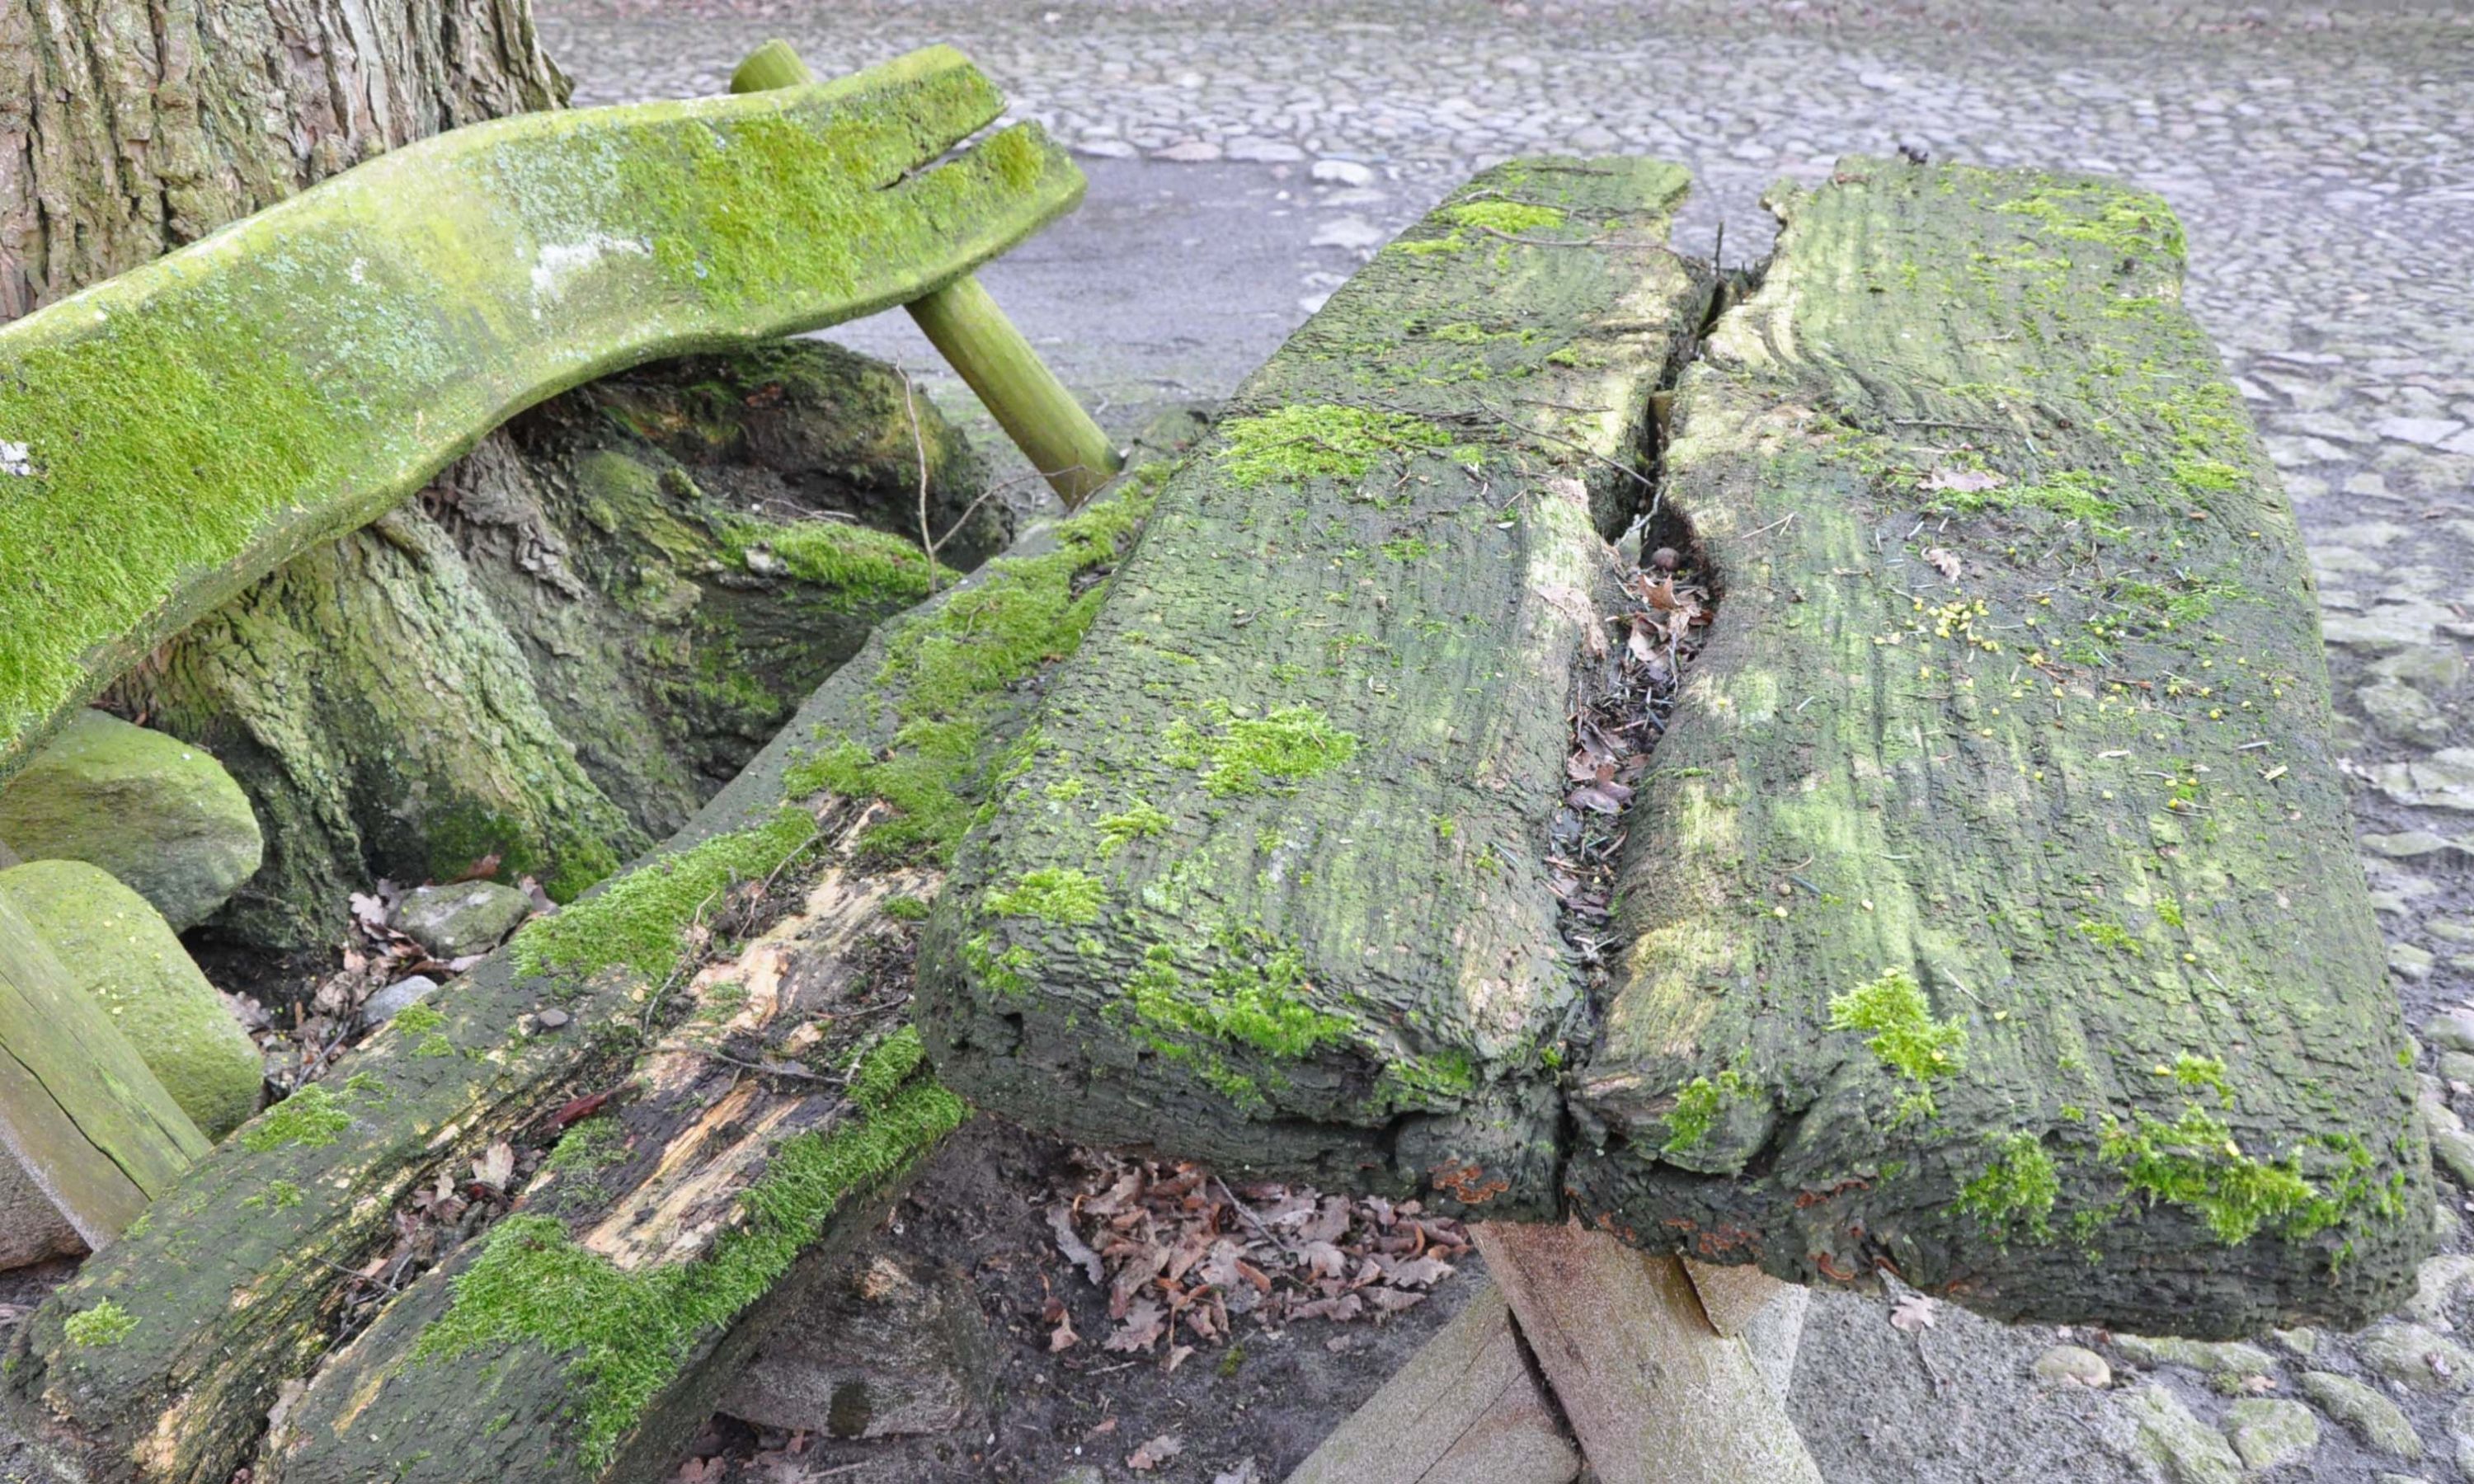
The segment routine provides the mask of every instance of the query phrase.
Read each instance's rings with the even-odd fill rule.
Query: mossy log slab
[[[2211,1336],[2309,1321],[2357,1327],[2404,1295],[2429,1239],[2429,1173],[2405,1045],[2334,759],[2316,603],[2293,516],[2209,344],[2180,304],[2183,236],[2164,201],[2103,180],[1855,159],[1822,188],[1778,201],[1785,230],[1759,292],[1724,320],[1676,392],[1667,497],[1713,562],[1724,599],[1632,821],[1618,924],[1630,942],[1598,1042],[1571,1090],[1580,1137],[1566,1175],[1577,1213],[1632,1240],[1811,1282],[1869,1280],[1877,1267],[1991,1314]]]
[[[109,1017],[103,1003],[85,991],[16,906],[0,894],[0,1165],[9,1166],[9,1186],[16,1197],[48,1206],[88,1248],[102,1249],[133,1222],[211,1146]],[[30,1229],[0,1239],[0,1249],[11,1248],[49,1219],[42,1209],[15,1210],[12,1204],[0,1211]]]
[[[961,275],[1078,203],[1081,176],[1033,125],[1013,125],[941,164],[940,158],[1002,111],[996,89],[957,52],[934,47],[837,82],[738,97],[524,115],[469,127],[385,155],[201,241],[0,328],[0,776],[62,714],[171,634],[311,544],[360,525],[411,492],[508,415],[561,390],[638,362],[810,329],[905,302]]]
[[[814,694],[763,754],[658,854],[522,933],[432,1000],[432,1015],[403,1014],[329,1075],[246,1125],[157,1207],[154,1219],[94,1260],[17,1330],[0,1383],[0,1404],[64,1475],[83,1479],[222,1484],[245,1462],[281,1397],[311,1378],[327,1353],[352,1276],[394,1245],[398,1206],[443,1176],[454,1185],[495,1141],[539,1142],[561,1105],[626,1082],[648,1031],[664,1046],[707,1030],[674,993],[726,930],[747,882],[857,861],[878,872],[940,869],[1016,730],[1038,670],[1073,650],[1101,603],[1106,574],[1149,507],[1156,478],[1139,473],[1068,521],[1035,525],[1002,558],[885,629]],[[797,1113],[700,1185],[695,1172],[633,1159],[603,1177],[642,1182],[684,1253],[627,1253],[636,1276],[566,1238],[564,1175],[544,1186],[545,1204],[407,1291],[343,1360],[370,1381],[367,1395],[313,1385],[309,1417],[405,1417],[417,1402],[443,1480],[478,1458],[523,1459],[521,1477],[625,1477],[663,1466],[720,1380],[713,1362],[754,1341],[740,1311],[824,1236],[843,1196],[857,1214],[959,1108],[924,1079],[900,1079],[872,1113],[863,1092]],[[580,1305],[456,1312],[455,1276],[497,1272],[529,1257],[559,1271],[567,1297],[691,1296],[618,1352],[545,1327],[582,1322]],[[652,1075],[673,1079],[626,1121],[648,1147],[675,1153],[693,1127],[684,1100],[708,1085],[656,1048]],[[70,1327],[107,1303],[127,1319],[109,1345],[75,1344]],[[444,1332],[409,1382],[384,1346]],[[802,1127],[852,1128],[866,1160],[828,1136],[792,1161]],[[305,1421],[285,1434],[309,1477],[326,1476]],[[478,1356],[497,1411],[472,1413]],[[402,1453],[350,1476],[416,1468]],[[785,1240],[782,1220],[809,1219],[800,1240]]]
[[[985,1106],[1090,1141],[1172,1143],[1181,1156],[1393,1187],[1426,1183],[1492,1212],[1540,1213],[1555,1206],[1558,1113],[1549,1067],[1584,1007],[1540,847],[1562,794],[1574,657],[1609,641],[1595,615],[1614,576],[1598,525],[1622,526],[1646,492],[1629,462],[1642,449],[1651,392],[1698,326],[1708,289],[1664,244],[1686,175],[1661,161],[1518,160],[1484,174],[1374,259],[1239,391],[1202,450],[1168,487],[1088,645],[1058,673],[1020,772],[964,850],[921,946],[922,1020],[941,1076]]]

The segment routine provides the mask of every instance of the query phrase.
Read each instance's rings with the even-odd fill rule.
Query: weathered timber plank
[[[91,996],[85,993],[18,909],[0,893],[0,1161],[11,1161],[93,1250],[107,1246],[195,1161],[208,1152],[208,1142]]]
[[[1645,492],[1624,467],[1639,447],[1650,391],[1695,329],[1706,292],[1663,244],[1686,176],[1670,164],[1622,160],[1519,160],[1482,175],[1358,274],[1240,390],[1202,453],[1171,485],[1084,650],[1057,674],[1023,768],[963,854],[922,945],[922,1017],[941,1076],[985,1106],[1097,1142],[1165,1141],[1186,1157],[1391,1188],[1431,1183],[1444,1199],[1530,1213],[1554,1206],[1557,1113],[1547,1065],[1580,1005],[1540,846],[1562,792],[1573,656],[1607,641],[1592,604],[1613,575],[1597,522],[1620,527]]]
[[[1712,1330],[1729,1338],[1743,1335],[1764,1310],[1785,1294],[1789,1286],[1756,1268],[1742,1265],[1719,1266],[1686,1258],[1684,1266]]]
[[[1632,822],[1618,925],[1630,940],[1601,1038],[1573,1093],[1581,1142],[1567,1174],[1578,1212],[1634,1241],[1761,1267],[1796,1282],[1870,1281],[1877,1266],[1989,1313],[2217,1336],[2306,1320],[2358,1326],[2401,1297],[2428,1242],[2428,1170],[2400,1029],[2335,766],[2315,595],[2292,513],[2208,343],[2179,304],[2182,232],[2162,200],[2097,179],[1851,159],[1826,188],[1783,197],[1784,235],[1759,292],[1726,318],[1676,393],[1668,497],[1713,561],[1724,601]]]
[[[940,862],[1016,730],[1039,668],[1074,648],[1104,594],[1104,576],[1149,508],[1162,470],[1144,469],[1067,521],[1033,523],[1007,555],[882,630],[665,849],[555,917],[541,919],[437,997],[443,1024],[393,1028],[356,1049],[334,1074],[248,1123],[158,1203],[151,1221],[95,1258],[16,1331],[0,1382],[0,1405],[66,1477],[221,1484],[245,1461],[279,1397],[307,1379],[323,1359],[350,1275],[389,1245],[397,1203],[444,1173],[457,1180],[495,1138],[521,1138],[570,1097],[609,1089],[633,1063],[642,1027],[668,1028],[655,993],[692,961],[698,929],[740,882],[763,877],[829,842],[816,838],[888,804],[894,813],[859,849],[879,865]],[[605,1463],[634,1467],[654,1449],[646,1440],[702,1420],[690,1411],[717,1357],[741,1341],[732,1309],[663,1352],[642,1411],[531,1410],[521,1420],[539,1451],[584,1469],[576,1445],[589,1435],[617,1438]],[[65,1318],[109,1299],[134,1320],[109,1346],[72,1343]],[[667,1216],[676,1232],[717,1232],[732,1219],[693,1208]],[[407,1298],[444,1314],[449,1284],[421,1281]],[[881,1170],[853,1185],[853,1211],[885,1189]],[[552,1031],[540,1018],[554,1007],[571,1021]],[[408,1313],[390,1332],[418,1331]]]
[[[1514,1331],[1503,1295],[1491,1283],[1469,1298],[1462,1310],[1287,1477],[1286,1484],[1565,1484],[1579,1475],[1581,1460],[1555,1416]]]
[[[939,156],[999,116],[1003,102],[989,82],[951,48],[931,48],[836,82],[737,97],[521,115],[458,130],[386,154],[199,242],[0,328],[0,442],[13,450],[0,481],[0,777],[6,777],[58,718],[172,634],[296,553],[382,513],[516,411],[594,377],[645,360],[812,329],[913,299],[963,275],[1079,203],[1083,178],[1034,125],[1013,125],[941,164]]]
[[[1486,1223],[1471,1228],[1477,1243],[1579,1441],[1590,1470],[1604,1484],[1822,1484],[1819,1472],[1744,1341],[1712,1331],[1679,1259],[1628,1248],[1607,1234],[1567,1226]]]

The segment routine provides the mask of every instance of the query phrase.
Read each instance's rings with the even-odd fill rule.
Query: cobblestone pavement
[[[1796,1384],[1797,1418],[1831,1481],[2167,1478],[2195,1484],[2282,1466],[2281,1478],[2474,1480],[2474,1357],[2447,1331],[2473,1319],[2474,1259],[2462,1225],[2474,1151],[2446,1102],[2473,1114],[2474,1015],[2447,1017],[2474,986],[2474,738],[2466,728],[2464,641],[2474,640],[2474,15],[2390,6],[2196,13],[2159,6],[1545,5],[1370,7],[1288,3],[778,4],[763,8],[546,0],[546,37],[588,103],[714,90],[758,40],[781,34],[828,74],[936,39],[962,45],[1015,101],[1082,154],[1094,184],[1084,211],[985,275],[1063,371],[1127,427],[1158,401],[1225,393],[1372,250],[1468,171],[1511,153],[1642,151],[1688,161],[1702,185],[1679,244],[1749,260],[1767,246],[1758,194],[1773,180],[1824,178],[1837,155],[1915,146],[1940,157],[2119,171],[2166,195],[2189,228],[2192,305],[2222,346],[2312,539],[2368,871],[2410,1023],[2423,1027],[2445,1195],[2442,1248],[2413,1313],[2356,1337],[2289,1332],[2253,1346],[2198,1347],[2000,1328],[1945,1307],[1938,1326],[1909,1335],[1887,1327],[1881,1301],[1833,1296],[1816,1304]],[[893,316],[847,337],[926,371],[934,360]],[[2101,1389],[2038,1376],[2048,1375],[2110,1373]]]

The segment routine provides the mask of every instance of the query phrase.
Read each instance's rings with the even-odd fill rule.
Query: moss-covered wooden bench
[[[1898,1278],[1994,1315],[2221,1336],[2307,1321],[2357,1326],[2401,1296],[2428,1241],[2428,1177],[2406,1051],[2332,758],[2316,610],[2295,526],[2233,390],[2179,300],[2183,239],[2164,202],[2103,180],[1860,159],[1777,203],[1784,232],[1757,292],[1722,316],[1675,383],[1656,493],[1625,467],[1662,368],[1690,348],[1709,292],[1661,245],[1681,173],[1643,162],[1515,163],[1485,175],[1363,271],[1239,393],[1204,449],[1168,487],[1086,644],[1055,677],[1018,772],[964,849],[922,947],[922,1021],[940,1077],[984,1106],[1081,1137],[1406,1193],[1496,1219],[1581,1221],[1637,1246],[1823,1284]],[[1608,737],[1593,699],[1686,653],[1670,640],[1705,604],[1711,621],[1675,708]],[[1622,808],[1612,921],[1575,911],[1573,813]],[[1632,573],[1604,541],[1648,512],[1665,560]]]

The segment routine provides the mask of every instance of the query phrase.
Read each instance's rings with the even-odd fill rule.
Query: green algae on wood
[[[197,243],[0,328],[0,441],[22,449],[0,480],[0,773],[9,770],[59,717],[164,638],[311,543],[359,526],[420,486],[482,433],[550,394],[643,360],[813,328],[910,300],[969,271],[1076,203],[1082,178],[1033,125],[1012,126],[941,164],[938,157],[998,116],[1002,99],[958,53],[935,47],[834,83],[742,97],[524,115],[473,126],[389,153]]]
[[[1170,484],[1079,653],[1050,679],[1035,735],[986,821],[970,831],[921,945],[922,1029],[952,1086],[994,1110],[1100,1142],[1177,1137],[1179,1155],[1406,1188],[1433,1182],[1506,1214],[1552,1209],[1555,1113],[1546,1061],[1580,995],[1536,847],[1562,794],[1569,665],[1589,643],[1609,569],[1600,526],[1627,521],[1647,491],[1625,466],[1644,453],[1650,392],[1699,325],[1708,289],[1663,246],[1686,175],[1660,161],[1611,159],[1518,163],[1480,177],[1407,234],[1412,242],[1463,233],[1467,251],[1377,254],[1237,393],[1212,435]],[[1023,880],[1068,871],[1100,888],[1070,923],[1012,911]]]
[[[1675,393],[1666,497],[1713,562],[1726,598],[1632,818],[1615,933],[1624,949],[1600,1039],[1573,1087],[1579,1143],[1565,1175],[1579,1214],[1634,1239],[1806,1281],[1863,1281],[1880,1269],[1994,1315],[2218,1336],[2305,1320],[2355,1326],[2394,1304],[2428,1244],[2426,1155],[2335,757],[2316,599],[2292,516],[2213,349],[2179,303],[2182,236],[2164,202],[2107,180],[1852,159],[1813,192],[1783,191],[1781,246],[1757,294],[1722,320]],[[1747,1078],[1749,1094],[1684,1150],[1674,1132],[1722,1068]]]

